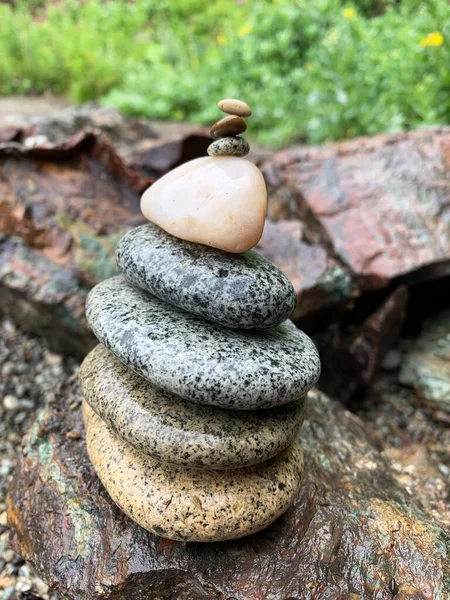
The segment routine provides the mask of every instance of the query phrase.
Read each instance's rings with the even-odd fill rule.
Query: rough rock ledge
[[[89,463],[83,438],[73,433],[83,432],[80,408],[71,411],[81,400],[78,384],[74,378],[56,393],[24,440],[23,452],[10,489],[8,512],[12,547],[31,563],[40,575],[63,594],[74,600],[158,600],[392,600],[448,600],[450,596],[450,537],[393,478],[390,464],[369,441],[370,436],[360,421],[335,402],[316,392],[311,393],[308,417],[302,431],[306,463],[306,478],[302,490],[292,508],[272,526],[258,534],[237,541],[212,544],[186,544],[157,538],[139,527],[122,514],[110,500]]]

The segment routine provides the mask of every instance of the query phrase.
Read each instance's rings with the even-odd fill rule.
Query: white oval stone
[[[267,209],[267,192],[262,173],[253,163],[241,158],[225,156],[221,157],[203,157],[188,162],[173,170],[154,183],[143,195],[141,201],[141,210],[146,218],[177,238],[214,247],[231,253],[242,253],[256,246],[262,234]]]

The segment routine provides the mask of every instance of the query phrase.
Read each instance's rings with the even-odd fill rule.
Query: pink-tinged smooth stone
[[[214,247],[231,253],[242,253],[256,246],[262,234],[267,209],[267,190],[262,174],[254,164],[242,158],[224,156],[222,157],[202,157],[181,165],[158,180],[143,194],[141,201],[141,209],[145,217],[172,235],[181,239]]]

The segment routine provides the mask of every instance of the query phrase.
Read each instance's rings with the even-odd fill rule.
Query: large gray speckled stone
[[[317,351],[309,337],[288,322],[264,331],[241,331],[226,329],[168,305],[148,293],[133,287],[121,276],[101,282],[88,295],[86,315],[95,335],[106,346],[125,364],[157,386],[197,403],[237,409],[259,409],[285,404],[301,398],[316,382],[320,373],[320,363]]]
[[[298,440],[278,455],[264,463],[241,469],[216,471],[192,469],[163,464],[138,451],[115,434],[84,401],[83,406],[87,450],[96,473],[114,502],[132,519],[147,530],[166,538],[184,541],[212,542],[239,538],[257,532],[270,524],[288,508],[295,498],[300,488],[303,474],[303,452]]]
[[[280,324],[289,317],[295,307],[296,295],[293,286],[281,270],[266,259],[252,251],[242,254],[233,254],[212,248],[184,241],[174,237],[152,224],[145,224],[129,231],[119,242],[116,253],[118,267],[130,282],[163,300],[209,320],[232,328],[261,329]]]
[[[288,405],[259,411],[233,411],[197,405],[156,387],[126,367],[104,346],[98,345],[85,359],[81,367],[79,376],[84,398],[95,412],[119,435],[137,449],[163,462],[199,468],[220,469],[244,467],[263,462],[273,457],[289,445],[295,438],[303,421],[305,409],[305,398]]]

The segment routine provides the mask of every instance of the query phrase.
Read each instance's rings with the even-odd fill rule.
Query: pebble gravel
[[[19,556],[8,547],[8,529],[6,517],[6,492],[19,452],[22,438],[32,424],[38,410],[53,392],[58,383],[70,376],[78,367],[77,361],[52,352],[44,340],[22,333],[9,319],[3,318],[0,322],[0,600],[64,600],[61,596],[49,591],[48,587]]]

